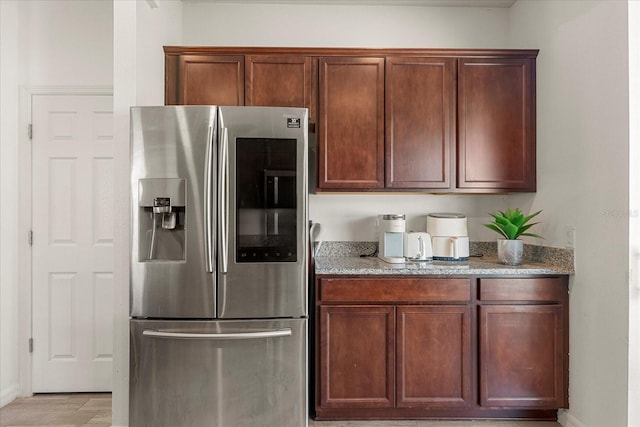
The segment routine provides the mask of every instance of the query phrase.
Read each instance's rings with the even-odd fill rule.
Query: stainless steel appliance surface
[[[182,321],[132,320],[132,335],[143,338],[132,341],[131,354],[132,372],[131,387],[137,402],[130,407],[130,426],[194,426],[299,427],[307,424],[306,387],[306,360],[299,355],[306,355],[306,321],[302,319],[289,319],[232,321]]]
[[[307,279],[308,253],[307,110],[298,108],[260,107],[163,106],[131,108],[131,178],[132,226],[130,294],[130,426],[307,426]]]

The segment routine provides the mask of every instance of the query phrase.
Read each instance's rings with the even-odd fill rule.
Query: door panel
[[[308,264],[307,259],[308,238],[307,225],[307,166],[306,162],[308,113],[305,109],[278,107],[221,107],[220,123],[222,138],[219,171],[228,171],[220,179],[220,200],[218,276],[218,318],[235,318],[306,317]]]
[[[205,237],[208,231],[214,228],[215,197],[207,190],[216,187],[216,174],[212,172],[216,157],[214,146],[216,119],[216,109],[208,106],[186,106],[162,107],[135,107],[131,109],[132,146],[131,157],[132,226],[131,235],[131,301],[130,314],[134,317],[173,318],[215,318],[215,277],[212,264],[216,247]],[[165,214],[153,213],[156,199],[163,200],[170,205],[175,221],[165,228]]]
[[[179,61],[179,74],[177,87],[181,89],[178,94],[177,105],[220,105],[233,106],[244,105],[244,56],[214,56],[200,55],[181,55]]]
[[[321,306],[320,311],[320,329],[323,333],[319,338],[320,377],[319,382],[319,403],[321,408],[392,408],[395,403],[394,395],[395,387],[395,306],[362,306]]]
[[[485,305],[480,308],[479,319],[480,385],[480,404],[486,407],[515,407],[560,408],[564,402],[564,377],[563,344],[564,336],[562,307],[558,305]]]
[[[467,407],[471,405],[471,362],[470,308],[464,304],[459,306],[398,306],[398,334],[397,343],[398,373],[397,398],[399,407]]]
[[[388,57],[386,61],[385,112],[385,174],[386,188],[448,188],[450,184],[451,157],[455,140],[455,60],[450,58],[400,58]]]
[[[315,123],[316,119],[317,91],[317,58],[298,56],[251,55],[246,57],[245,102],[246,106],[270,106],[293,107],[305,107],[309,109],[309,121]]]
[[[465,189],[482,188],[521,191],[535,191],[536,187],[535,70],[535,59],[489,59],[465,58],[458,61],[458,162],[457,166],[458,188]]]
[[[205,426],[218,427],[239,426],[274,427],[297,427],[307,425],[307,319],[292,320],[180,322],[150,321],[131,320],[130,394],[130,427],[196,427]],[[246,333],[254,333],[252,337],[240,338]],[[226,339],[218,334],[228,334]]]
[[[33,392],[48,392],[110,391],[112,386],[113,262],[113,213],[114,189],[112,118],[112,96],[53,96],[34,96],[33,101],[33,321]]]
[[[343,58],[324,57],[319,59],[319,126],[318,133],[319,177],[318,186],[323,189],[375,189],[384,187],[384,83],[385,79],[384,58],[347,57]]]

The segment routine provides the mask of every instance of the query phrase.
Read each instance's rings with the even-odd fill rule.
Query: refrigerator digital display
[[[297,154],[296,139],[252,138],[236,138],[236,145],[236,243],[236,262],[297,262],[297,189],[296,164]]]

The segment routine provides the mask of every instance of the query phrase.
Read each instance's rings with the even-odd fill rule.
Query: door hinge
[[[29,230],[28,235],[28,242],[29,246],[33,246],[33,231],[31,230]]]
[[[28,124],[28,128],[27,133],[28,131],[28,136],[29,140],[32,140],[33,134],[33,126],[32,124]]]
[[[28,343],[29,349],[29,353],[33,353],[33,338],[29,338]]]

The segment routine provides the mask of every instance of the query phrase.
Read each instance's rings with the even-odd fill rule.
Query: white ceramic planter
[[[523,255],[523,240],[511,240],[499,238],[497,241],[497,249],[498,259],[500,263],[508,265],[519,265],[522,263]]]

